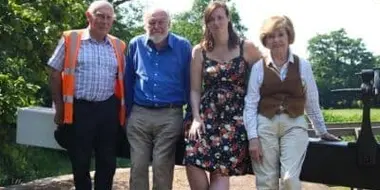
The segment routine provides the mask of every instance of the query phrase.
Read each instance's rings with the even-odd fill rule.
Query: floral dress
[[[203,52],[204,61],[203,66],[203,85],[204,92],[202,95],[200,109],[200,116],[203,120],[207,131],[201,135],[201,139],[193,140],[185,139],[185,150],[184,165],[193,165],[211,172],[218,172],[223,176],[242,175],[252,172],[250,156],[249,157],[247,136],[243,121],[244,98],[246,91],[246,72],[248,72],[247,64],[243,58],[241,45],[240,55],[228,62],[222,63],[218,62],[207,57],[205,52]],[[189,129],[191,125],[191,118],[185,124],[185,129]]]

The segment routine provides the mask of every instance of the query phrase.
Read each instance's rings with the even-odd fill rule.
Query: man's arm
[[[63,66],[65,50],[64,45],[64,40],[65,39],[61,38],[52,56],[49,60],[48,62],[49,70],[49,82],[52,95],[52,99],[54,103],[56,112],[56,115],[54,120],[56,124],[62,124],[63,120],[63,111],[64,113],[63,106],[62,85],[62,77],[61,73]]]
[[[134,95],[134,91],[135,77],[134,60],[133,58],[135,53],[135,49],[134,44],[136,43],[131,42],[129,45],[128,50],[127,50],[125,59],[126,61],[126,65],[124,78],[125,90],[125,97],[126,113],[126,117],[128,118],[130,114],[133,104]]]
[[[52,99],[55,105],[56,109],[61,108],[63,108],[62,88],[62,80],[61,71],[56,70],[53,68],[49,68],[49,82],[52,95]]]
[[[185,69],[184,80],[185,98],[185,105],[186,103],[189,108],[190,106],[190,68],[192,57],[192,47],[189,41],[186,41],[185,46],[186,47],[182,50],[184,51],[183,54],[185,58]]]

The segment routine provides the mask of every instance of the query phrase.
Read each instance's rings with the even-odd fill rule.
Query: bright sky
[[[368,50],[372,52],[376,55],[380,55],[380,27],[378,19],[380,19],[380,0],[287,0],[233,0],[242,20],[242,24],[248,28],[246,35],[248,39],[252,40],[255,44],[261,48],[261,45],[258,38],[259,34],[259,29],[264,19],[275,14],[284,14],[290,17],[293,22],[295,28],[296,36],[295,43],[291,46],[294,52],[302,56],[307,56],[307,46],[308,40],[318,34],[327,33],[344,27],[350,38],[362,38]],[[191,9],[193,0],[140,0],[143,4],[155,5],[167,8],[172,14]]]

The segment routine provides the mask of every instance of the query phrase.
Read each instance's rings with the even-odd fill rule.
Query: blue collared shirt
[[[183,105],[188,103],[190,92],[190,73],[191,51],[191,45],[188,40],[172,33],[169,33],[167,40],[169,45],[165,48],[157,51],[153,44],[146,35],[142,35],[135,37],[130,41],[126,58],[126,68],[124,80],[126,88],[126,103],[128,112],[130,111],[133,104],[137,104],[145,106],[153,106],[157,107],[169,104],[176,104]]]

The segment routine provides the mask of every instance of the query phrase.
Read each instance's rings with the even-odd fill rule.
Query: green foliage
[[[202,27],[200,23],[201,22],[188,22],[187,20],[183,19],[179,19],[175,21],[172,27],[172,31],[177,34],[184,36],[190,41],[192,45],[194,45],[198,44],[201,40],[203,34],[201,29]]]
[[[15,115],[17,107],[22,107],[34,104],[36,103],[36,98],[33,96],[29,96],[35,94],[38,89],[38,86],[32,84],[25,81],[25,79],[21,76],[14,78],[8,75],[0,74],[0,87],[1,85],[0,94],[0,108],[1,106],[0,115],[0,126],[9,125],[14,124],[16,120],[15,119]],[[12,95],[6,95],[10,93]]]
[[[172,27],[172,31],[187,38],[193,45],[200,43],[203,35],[203,13],[208,4],[209,4],[210,0],[194,0],[194,2],[191,10],[186,12],[181,13],[174,15],[173,20]],[[234,3],[227,3],[230,10],[231,18],[233,25],[236,30],[241,37],[244,38],[244,33],[248,29],[240,23],[241,20]]]
[[[347,96],[347,94],[333,94],[330,90],[341,88],[356,88],[360,87],[361,81],[360,76],[355,76],[355,73],[359,72],[363,69],[373,68],[375,64],[375,57],[366,48],[361,39],[355,39],[349,38],[344,29],[339,29],[341,30],[333,31],[327,34],[320,34],[314,37],[309,41],[308,50],[310,54],[309,60],[313,66],[314,75],[319,88],[320,98],[322,106],[326,108],[331,107],[336,107],[345,108],[355,106],[355,107],[359,106],[356,104],[358,97],[353,95]]]
[[[33,162],[34,157],[42,154],[30,153],[30,148],[14,145],[15,135],[16,111],[18,107],[24,107],[41,103],[43,98],[43,94],[47,92],[46,78],[46,74],[44,65],[47,61],[62,31],[72,27],[77,28],[83,26],[84,22],[84,2],[76,0],[49,0],[26,1],[9,0],[0,4],[0,10],[2,14],[0,17],[0,40],[2,45],[0,47],[0,153],[0,182],[7,184],[17,183],[37,177],[45,171],[39,169]],[[45,166],[41,164],[39,167]]]
[[[322,111],[323,113],[324,118],[327,123],[337,123],[356,122],[361,122],[362,120],[362,109],[328,109]],[[371,121],[374,122],[380,122],[380,109],[371,109],[370,113],[371,115]]]
[[[24,146],[15,144],[15,133],[16,113],[17,107],[25,107],[38,104],[51,106],[50,94],[47,83],[46,63],[51,55],[63,31],[70,29],[77,29],[87,27],[87,22],[85,16],[86,9],[90,0],[12,0],[8,0],[0,4],[0,42],[0,120],[0,186],[19,183],[42,177],[52,176],[71,172],[71,167],[66,156],[61,152]],[[141,21],[141,6],[133,5],[126,8],[116,6],[116,11],[118,19],[112,32],[126,41],[138,33],[142,29],[132,23]],[[121,13],[128,10],[128,18],[124,18]],[[128,0],[116,0],[121,3]]]
[[[143,17],[143,6],[140,4],[138,4],[130,2],[131,3],[126,3],[116,8],[115,11],[117,15],[117,18],[115,22],[111,31],[111,35],[112,34],[118,37],[123,40],[127,43],[131,40],[130,39],[144,32],[142,19]]]
[[[376,61],[376,67],[379,68],[380,68],[380,56],[377,56],[375,57]]]

